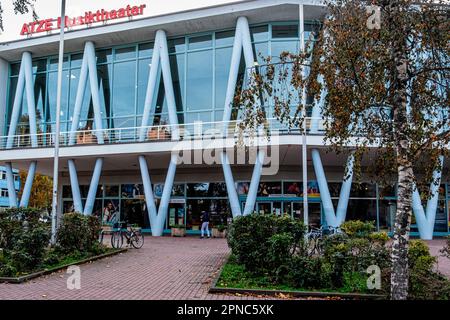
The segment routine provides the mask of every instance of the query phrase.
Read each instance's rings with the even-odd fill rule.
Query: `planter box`
[[[97,137],[91,133],[79,133],[77,136],[77,144],[90,144],[97,143]]]
[[[186,229],[184,228],[172,228],[171,231],[171,235],[174,237],[185,237],[186,235]]]
[[[227,230],[226,229],[222,231],[220,231],[216,228],[212,228],[212,237],[215,238],[226,238],[227,232]]]
[[[148,135],[147,136],[149,140],[163,140],[170,139],[171,137],[170,133],[165,129],[161,128],[160,129],[152,128],[152,129],[148,131]]]

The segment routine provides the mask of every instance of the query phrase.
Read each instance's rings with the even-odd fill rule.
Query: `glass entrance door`
[[[309,225],[314,227],[319,228],[321,225],[321,203],[308,203],[308,219]]]
[[[303,221],[303,203],[301,202],[291,202],[291,213],[290,211],[291,217],[293,217],[294,219],[298,219]]]

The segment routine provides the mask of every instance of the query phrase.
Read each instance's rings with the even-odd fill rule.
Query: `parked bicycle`
[[[326,226],[328,227],[320,226],[320,228],[310,226],[306,236],[308,244],[308,250],[311,255],[316,254],[321,254],[323,250],[323,241],[324,237],[332,237],[336,235],[345,235],[345,233],[338,227]]]
[[[113,231],[111,238],[111,243],[112,247],[117,249],[122,247],[125,237],[128,246],[132,245],[134,248],[139,249],[143,246],[144,242],[144,237],[142,233],[140,228],[138,228],[128,225],[124,222],[118,222],[118,228]]]

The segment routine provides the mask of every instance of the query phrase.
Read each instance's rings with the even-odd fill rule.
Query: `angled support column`
[[[5,133],[6,121],[5,116],[7,112],[7,94],[8,90],[9,70],[9,63],[5,60],[1,58],[0,59],[0,116],[0,135],[5,135]]]
[[[255,62],[247,17],[239,17],[237,21],[231,61],[224,106],[223,125],[223,133],[224,137],[228,137],[228,128],[231,118],[232,104],[234,97],[237,81],[241,56],[243,51],[247,69],[254,67]],[[242,214],[232,173],[231,168],[226,152],[222,151],[221,154],[222,165],[233,217],[236,217]],[[264,162],[265,152],[259,149],[257,156],[247,199],[243,215],[252,213],[255,205],[257,192],[262,171],[262,166]]]
[[[325,215],[326,221],[329,226],[336,227],[340,226],[345,220],[348,203],[352,182],[354,157],[350,154],[347,164],[347,169],[349,175],[347,179],[343,181],[341,188],[337,210],[337,215],[335,212],[328,186],[328,184],[321,160],[320,154],[317,149],[312,149],[311,152],[314,168],[319,187],[322,204]]]
[[[70,133],[69,138],[69,145],[75,144],[75,133],[78,129],[79,120],[88,77],[89,77],[90,88],[94,112],[94,116],[95,130],[99,130],[96,135],[99,144],[104,144],[104,137],[101,131],[103,128],[101,112],[100,97],[96,62],[95,49],[94,44],[89,41],[85,43],[85,46],[80,74],[80,79],[78,85]]]
[[[31,162],[29,168],[25,183],[20,202],[19,206],[22,207],[28,207],[28,205],[31,193],[33,183],[35,175],[37,163],[38,162],[35,161]]]
[[[139,141],[144,141],[146,137],[147,131],[146,127],[148,126],[152,106],[153,106],[155,90],[158,90],[157,83],[158,85],[158,77],[160,66],[163,79],[168,108],[169,120],[171,127],[172,140],[180,140],[179,132],[177,112],[171,72],[170,67],[170,63],[168,51],[166,33],[162,30],[158,30],[156,33],[154,49],[153,54],[145,100],[144,109],[141,127],[139,134]]]
[[[221,152],[220,157],[221,155],[221,161],[223,168],[227,191],[230,204],[230,207],[233,218],[240,216],[242,214],[239,202],[239,200],[231,168],[227,154],[225,152]]]
[[[86,85],[88,68],[87,57],[88,56],[87,51],[87,45],[85,48],[81,67],[78,85],[75,102],[69,139],[69,145],[74,145],[76,140],[76,132],[78,129],[78,127],[80,116],[82,105],[84,98]]]
[[[8,189],[9,205],[10,208],[14,208],[17,207],[17,199],[15,186],[14,181],[14,177],[12,167],[12,163],[8,161],[5,165],[6,173],[7,185]]]
[[[32,58],[30,52],[26,52],[22,54],[24,58],[23,60],[25,72],[25,85],[27,100],[28,109],[29,121],[31,140],[32,147],[37,147],[37,135],[36,118],[36,114],[34,94],[34,84],[32,70]]]
[[[96,193],[100,179],[103,162],[103,158],[97,158],[96,161],[89,189],[88,194],[84,208],[83,209],[79,184],[78,176],[74,160],[70,159],[68,162],[69,171],[72,193],[74,204],[74,208],[76,212],[82,213],[85,215],[91,215],[92,213],[95,200]]]
[[[163,192],[158,210],[156,208],[151,182],[147,162],[144,155],[139,156],[139,161],[143,183],[145,196],[148,210],[148,213],[152,231],[152,236],[162,236],[164,230],[164,226],[166,218],[171,194],[176,171],[177,156],[176,154],[172,154],[166,178],[164,185]]]
[[[26,89],[26,95],[29,119],[31,142],[33,147],[37,147],[37,140],[36,115],[34,93],[34,83],[32,75],[32,67],[31,54],[28,52],[24,52],[22,56],[21,64],[18,79],[14,100],[7,140],[6,148],[12,148],[14,143],[14,138],[19,120],[23,98],[24,89]]]
[[[103,158],[97,158],[96,161],[90,185],[89,190],[84,209],[83,214],[86,215],[91,215],[93,210],[96,195],[99,182],[101,174],[103,163]]]
[[[251,181],[247,198],[244,210],[243,215],[248,215],[254,212],[254,210],[261,174],[265,156],[265,150],[260,150],[257,155],[257,159],[256,159],[253,172]]]
[[[420,238],[424,240],[432,240],[433,236],[437,207],[439,195],[439,191],[441,180],[442,170],[444,157],[440,155],[439,159],[440,163],[440,170],[433,171],[433,180],[430,186],[431,199],[430,197],[427,202],[426,209],[424,209],[422,203],[419,192],[416,186],[414,184],[412,203],[413,210],[416,218],[417,225],[419,230]]]
[[[89,41],[85,44],[86,48],[85,53],[87,53],[87,59],[89,72],[89,76],[91,91],[94,113],[94,119],[96,130],[102,130],[103,128],[102,122],[100,101],[99,94],[99,86],[98,81],[96,61],[95,50],[94,44]],[[97,140],[99,144],[104,144],[104,137],[102,132],[97,132]]]
[[[74,160],[70,159],[68,161],[68,166],[70,179],[72,194],[74,204],[74,208],[76,212],[82,213],[83,211],[83,205],[82,205],[80,189],[78,179],[77,172]]]

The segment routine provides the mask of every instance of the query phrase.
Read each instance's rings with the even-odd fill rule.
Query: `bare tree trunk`
[[[391,299],[396,300],[403,300],[407,299],[408,293],[408,279],[409,275],[408,268],[408,247],[412,210],[412,192],[413,174],[412,163],[408,161],[404,161],[404,163],[399,164],[398,171],[398,194],[397,207],[391,256],[392,265],[391,276]]]
[[[408,296],[408,280],[409,276],[408,267],[408,247],[412,210],[412,191],[414,179],[413,172],[413,165],[409,156],[410,149],[407,103],[408,65],[406,56],[407,56],[404,39],[399,39],[393,44],[394,49],[393,53],[396,67],[395,74],[395,91],[393,104],[394,118],[394,133],[395,141],[397,141],[396,148],[398,172],[398,192],[397,209],[395,221],[393,242],[391,256],[392,267],[391,278],[391,299],[396,300],[406,300]],[[391,5],[397,4],[397,1],[393,1]]]

